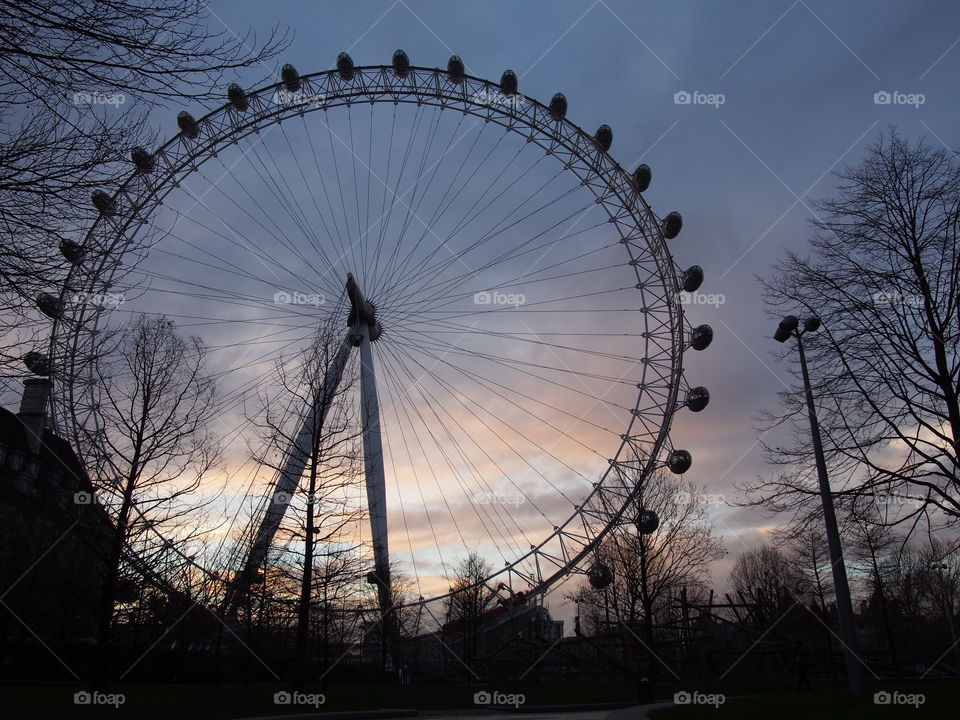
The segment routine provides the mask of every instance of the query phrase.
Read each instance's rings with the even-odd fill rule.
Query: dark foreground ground
[[[421,683],[413,686],[345,684],[312,689],[299,696],[283,695],[288,689],[278,685],[117,685],[104,694],[82,696],[89,688],[64,684],[0,684],[0,715],[9,718],[92,718],[152,720],[226,720],[263,716],[324,714],[385,709],[419,709],[421,717],[503,715],[519,712],[524,716],[556,717],[558,713],[569,711],[571,718],[604,718],[618,707],[637,704],[637,687],[625,684],[593,685],[521,685],[490,688]],[[740,719],[795,718],[822,720],[837,718],[960,718],[960,682],[937,682],[876,684],[866,698],[850,698],[843,689],[815,687],[813,691],[795,692],[792,687],[766,683],[729,683],[682,688],[664,684],[657,688],[656,701],[669,704],[648,709],[653,720],[695,718]],[[674,705],[674,693],[687,693],[677,698],[690,704]],[[642,717],[642,713],[629,712],[630,716]],[[875,698],[877,692],[888,693]]]

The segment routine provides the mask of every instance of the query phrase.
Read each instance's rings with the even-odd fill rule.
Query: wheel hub
[[[353,330],[359,330],[364,324],[368,328],[370,342],[378,340],[382,333],[382,327],[377,319],[376,314],[377,309],[374,303],[366,299],[358,284],[352,274],[347,273],[346,288],[351,305],[346,324]],[[360,344],[360,335],[353,335],[355,347]]]

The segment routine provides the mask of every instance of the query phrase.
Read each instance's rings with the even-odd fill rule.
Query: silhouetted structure
[[[20,411],[16,414],[0,407],[0,585],[4,593],[0,616],[0,640],[3,644],[1,673],[7,677],[30,674],[33,669],[41,669],[48,678],[64,670],[40,645],[37,640],[66,651],[92,645],[95,626],[94,610],[102,576],[102,559],[113,528],[106,514],[94,501],[92,484],[70,444],[46,427],[46,408],[50,385],[47,379],[35,378],[26,380]]]

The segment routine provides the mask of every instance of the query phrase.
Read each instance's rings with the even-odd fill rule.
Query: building
[[[51,381],[45,378],[26,379],[19,413],[0,407],[0,599],[1,672],[6,678],[29,672],[32,657],[38,662],[44,652],[36,640],[55,648],[91,646],[95,635],[97,602],[113,527],[102,506],[95,504],[92,483],[70,444],[47,427],[47,410]]]

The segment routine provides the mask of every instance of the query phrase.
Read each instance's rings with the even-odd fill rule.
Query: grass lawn
[[[523,693],[526,706],[588,703],[631,702],[636,698],[633,684],[587,685],[512,685],[474,686],[424,683],[410,686],[345,684],[309,689],[309,693],[323,693],[325,702],[316,708],[311,704],[291,705],[274,705],[274,693],[289,689],[280,685],[251,685],[245,688],[239,685],[116,685],[111,692],[124,694],[124,703],[118,707],[74,705],[74,692],[86,690],[84,686],[63,684],[0,685],[0,708],[5,718],[94,718],[152,720],[224,720],[253,716],[391,708],[446,709],[477,709],[473,694],[484,689],[509,694]]]
[[[429,710],[464,709],[475,710],[474,693],[483,690],[524,695],[524,707],[624,702],[633,703],[637,698],[634,684],[545,684],[478,686],[424,683],[408,686],[353,683],[340,683],[309,689],[308,693],[324,693],[324,702],[315,708],[309,704],[275,705],[274,694],[288,689],[278,684],[228,685],[168,684],[118,684],[110,690],[124,695],[124,703],[118,707],[73,704],[74,693],[88,689],[78,684],[0,684],[0,707],[3,717],[39,719],[95,718],[151,720],[227,720],[246,717],[371,709],[398,708]],[[651,716],[657,720],[693,718],[760,720],[800,718],[811,720],[932,717],[959,717],[960,682],[944,682],[887,684],[873,688],[867,698],[852,698],[842,689],[819,689],[809,692],[794,692],[791,683],[733,683],[686,686],[703,694],[724,693],[725,701],[719,705],[683,705],[655,710]],[[906,695],[922,693],[925,701],[917,708],[907,704],[876,705],[872,694],[881,689]],[[664,683],[657,687],[658,701],[670,700],[680,688]]]

